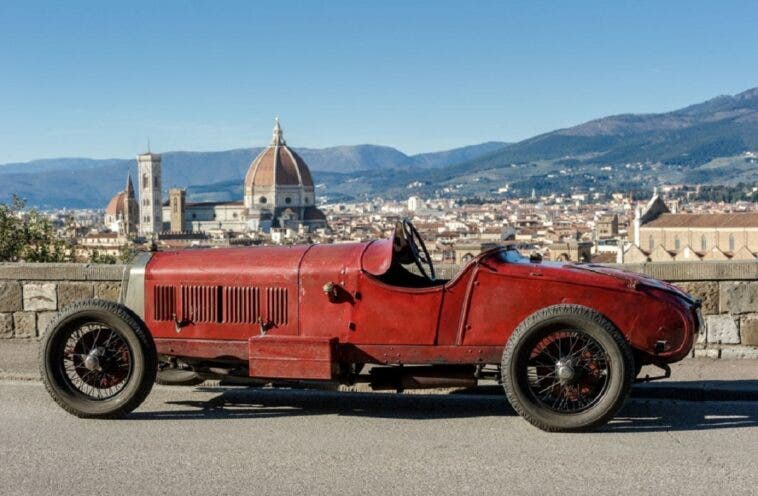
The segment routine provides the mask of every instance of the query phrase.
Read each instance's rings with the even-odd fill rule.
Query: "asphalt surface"
[[[632,392],[633,397],[675,399],[701,401],[758,401],[758,361],[749,359],[735,360],[698,358],[694,359],[690,358],[672,365],[672,374],[669,379],[636,385]],[[39,380],[38,359],[38,342],[34,340],[0,340],[0,380]],[[480,387],[473,393],[501,395],[503,390],[492,381],[489,386]],[[652,366],[644,367],[641,375],[657,376],[661,374],[661,370]],[[350,389],[367,390],[367,386],[363,385]],[[448,390],[436,390],[437,393],[446,393]]]
[[[758,485],[758,402],[630,399],[615,420],[599,432],[584,434],[549,434],[535,429],[515,415],[501,395],[407,395],[296,390],[266,390],[204,387],[190,388],[156,386],[146,402],[126,420],[112,421],[79,420],[55,406],[39,382],[2,380],[0,384],[0,495],[60,494],[309,494],[586,494],[754,494]]]

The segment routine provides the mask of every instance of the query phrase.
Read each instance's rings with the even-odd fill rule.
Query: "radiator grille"
[[[205,286],[192,285],[181,287],[181,295],[182,317],[193,322],[218,322],[219,312],[219,299],[220,287],[216,286]]]
[[[154,286],[154,313],[153,318],[157,321],[166,321],[173,320],[176,313],[176,289],[172,286]]]
[[[286,288],[266,288],[267,320],[278,326],[281,325],[286,325],[288,321],[288,293]]]
[[[256,287],[225,287],[223,295],[223,322],[236,324],[249,323],[256,323],[261,314],[260,309],[261,304],[260,297],[260,289]]]

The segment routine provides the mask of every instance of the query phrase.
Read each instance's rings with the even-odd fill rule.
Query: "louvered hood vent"
[[[153,291],[154,303],[153,319],[157,321],[171,321],[176,317],[196,323],[254,324],[260,320],[279,326],[286,325],[288,321],[288,290],[284,288],[235,287],[194,285],[182,285],[178,290],[173,286],[155,286]],[[176,308],[182,309],[178,314]]]

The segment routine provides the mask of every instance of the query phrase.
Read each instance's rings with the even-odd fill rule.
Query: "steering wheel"
[[[402,226],[404,234],[412,253],[414,261],[423,276],[431,281],[435,281],[436,277],[432,261],[424,242],[414,225],[407,218],[402,220]],[[426,265],[428,272],[425,268]]]

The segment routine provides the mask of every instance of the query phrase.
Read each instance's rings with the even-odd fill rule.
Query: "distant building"
[[[250,230],[247,222],[246,213],[243,202],[186,202],[186,191],[173,189],[170,193],[169,204],[163,206],[163,220],[170,225],[171,232],[204,232],[223,231],[244,232]],[[180,196],[176,195],[181,192]]]
[[[184,231],[185,227],[186,195],[186,191],[182,189],[171,189],[169,192],[169,207],[170,211],[169,215],[170,231],[173,232],[180,232]]]
[[[75,255],[78,260],[89,260],[95,252],[100,255],[119,256],[123,248],[129,244],[129,239],[120,233],[114,232],[108,232],[104,233],[92,232],[79,239],[79,243],[75,248]]]
[[[619,222],[617,213],[612,215],[605,215],[601,216],[597,223],[596,231],[597,239],[609,239],[617,237],[619,233]]]
[[[169,225],[172,232],[209,232],[214,230],[240,232],[260,231],[270,232],[272,228],[306,231],[326,227],[326,217],[315,205],[315,188],[309,168],[302,158],[286,144],[278,118],[275,123],[271,143],[250,164],[244,182],[244,201],[226,202],[187,202],[184,190],[172,189],[169,193],[169,202],[163,206],[161,220]]]
[[[139,217],[140,234],[146,237],[151,237],[162,232],[163,226],[161,184],[161,155],[148,152],[137,157],[138,169],[139,207],[140,212]]]
[[[422,204],[422,203],[419,197],[415,196],[412,196],[408,198],[407,205],[407,209],[412,212],[418,211]]]
[[[455,243],[453,247],[454,257],[454,264],[463,265],[467,263],[480,253],[497,247],[500,244],[492,242],[480,240],[468,240],[457,243]]]
[[[622,263],[635,263],[651,261],[743,260],[755,260],[758,249],[758,213],[728,213],[706,214],[672,213],[663,200],[656,192],[644,209],[638,208],[635,215],[632,244],[623,251]]]
[[[568,240],[567,242],[555,243],[549,246],[549,258],[554,261],[571,262],[590,262],[592,257],[592,242],[586,242],[574,240]]]
[[[139,208],[135,196],[130,174],[127,174],[127,181],[125,190],[118,193],[109,201],[105,211],[104,223],[109,230],[124,236],[128,236],[136,234],[139,223]]]

